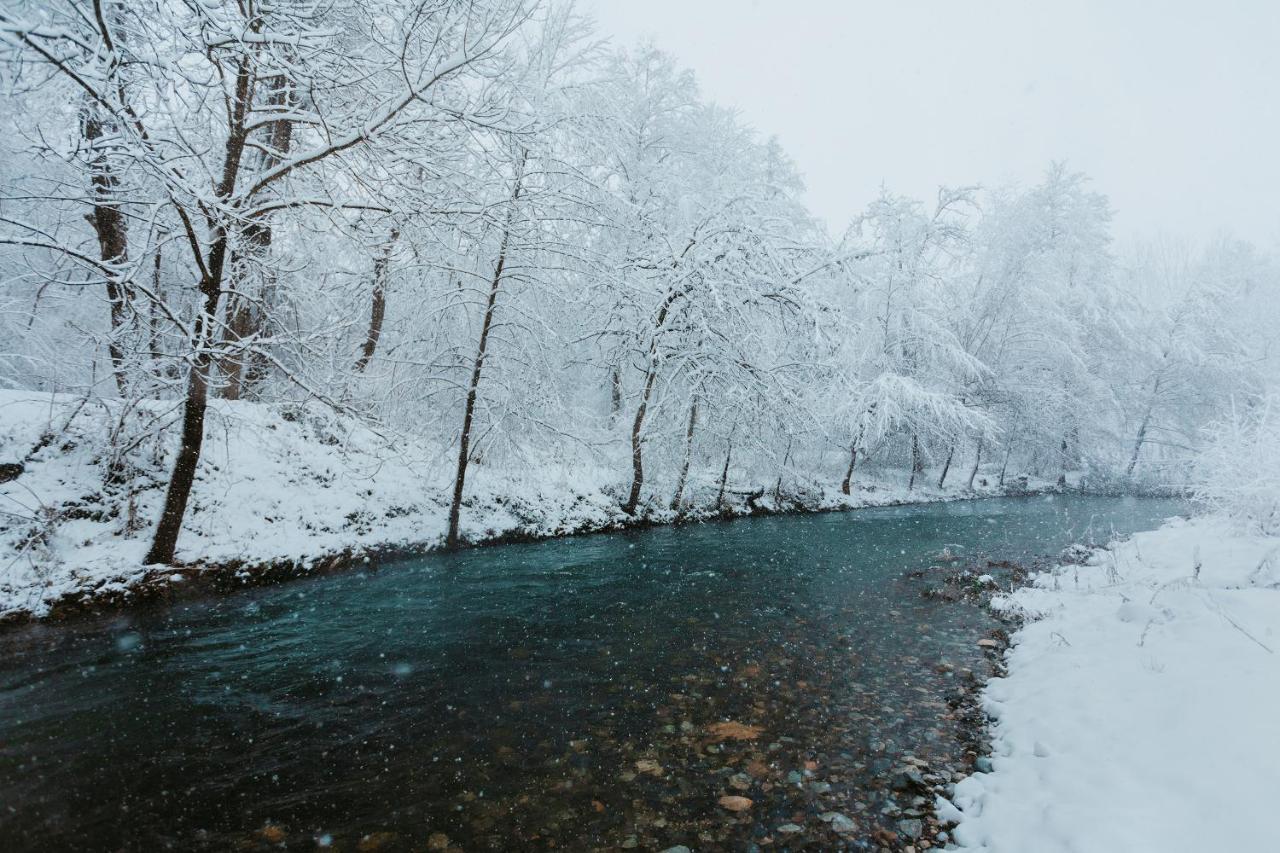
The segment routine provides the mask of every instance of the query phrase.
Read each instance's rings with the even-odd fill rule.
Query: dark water
[[[909,754],[939,767],[958,758],[957,724],[941,697],[966,667],[984,676],[988,662],[974,642],[993,625],[977,607],[927,599],[906,571],[931,566],[945,547],[976,561],[1055,553],[1068,544],[1152,527],[1181,508],[1171,501],[1053,496],[741,521],[479,549],[99,621],[23,629],[0,637],[0,848],[5,850],[332,849],[344,850],[694,848],[861,849],[872,830],[912,814],[912,799],[884,788],[885,773]],[[728,720],[758,727],[758,737],[718,741],[711,724]],[[834,810],[853,818],[859,832],[839,837],[816,816]],[[754,806],[737,815],[716,804],[725,793],[747,796]]]

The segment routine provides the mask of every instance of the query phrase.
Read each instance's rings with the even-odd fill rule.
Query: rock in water
[[[752,807],[753,801],[746,797],[734,795],[726,795],[720,797],[718,802],[721,807],[733,812],[742,812]]]
[[[857,831],[857,825],[852,819],[841,813],[833,812],[829,812],[820,816],[820,819],[830,824],[831,828],[836,832],[840,834],[850,834]]]

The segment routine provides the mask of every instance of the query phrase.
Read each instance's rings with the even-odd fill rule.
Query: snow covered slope
[[[998,603],[1034,619],[1014,635],[1006,677],[991,681],[983,697],[994,722],[992,772],[975,774],[957,785],[953,808],[944,803],[943,814],[959,820],[954,836],[964,850],[997,853],[1161,853],[1280,850],[1273,814],[1280,783],[1280,538],[1235,535],[1223,520],[1176,521],[1094,555],[1088,565],[1063,567]]]

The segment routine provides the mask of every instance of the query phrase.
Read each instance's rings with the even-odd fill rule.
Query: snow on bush
[[[1228,416],[1209,429],[1211,439],[1195,466],[1196,493],[1199,500],[1211,510],[1227,516],[1249,531],[1270,535],[1280,534],[1280,398],[1273,394],[1256,399],[1242,411],[1233,406]]]

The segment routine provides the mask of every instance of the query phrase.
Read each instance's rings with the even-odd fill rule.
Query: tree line
[[[1175,482],[1221,411],[1251,404],[1272,379],[1277,266],[1269,255],[1226,237],[1196,250],[1171,239],[1121,250],[1112,242],[1109,203],[1082,175],[1056,163],[1031,188],[946,187],[926,202],[882,191],[835,237],[804,208],[802,180],[782,148],[700,94],[691,74],[653,46],[614,50],[567,4],[521,0],[129,0],[13,0],[0,11],[4,149],[0,173],[0,386],[173,403],[144,428],[178,435],[147,563],[171,563],[201,457],[210,398],[266,404],[313,399],[385,431],[440,447],[440,486],[450,497],[448,541],[456,544],[472,466],[596,463],[617,469],[623,510],[685,506],[691,469],[719,474],[719,503],[735,470],[771,485],[777,502],[827,477],[848,495],[863,464],[902,468],[909,484],[973,486],[985,463],[994,471]]]

